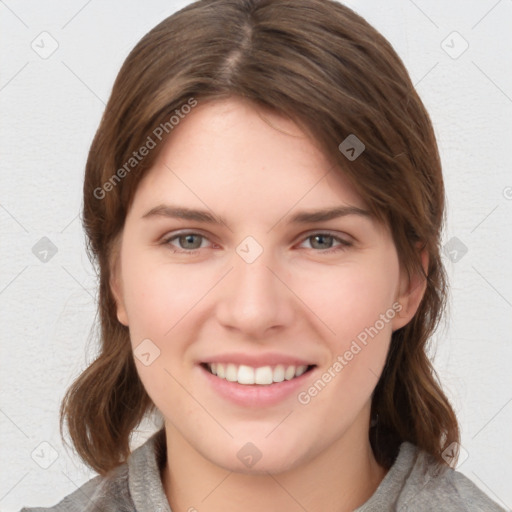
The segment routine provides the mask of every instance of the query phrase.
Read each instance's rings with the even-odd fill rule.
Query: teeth
[[[237,367],[233,364],[228,364],[226,368],[225,377],[227,381],[233,382],[237,381],[238,377],[237,371]]]
[[[263,385],[268,385],[273,383],[273,372],[271,366],[267,366],[263,367],[256,368],[254,373],[255,375],[254,382]]]
[[[295,372],[296,368],[293,366],[288,366],[286,369],[285,374],[285,378],[286,380],[290,380],[295,376]]]
[[[261,385],[269,385],[273,383],[277,383],[298,377],[305,373],[308,367],[305,365],[298,366],[290,365],[285,367],[284,365],[277,365],[274,367],[266,366],[255,368],[244,365],[236,365],[231,363],[227,364],[219,363],[212,363],[207,365],[211,373],[220,378],[225,379],[231,382],[238,382],[239,384],[250,385],[254,384]]]
[[[273,381],[276,382],[280,382],[284,381],[285,375],[285,370],[283,365],[278,365],[274,368],[273,375]]]
[[[255,382],[255,373],[254,369],[248,366],[242,365],[240,365],[238,369],[237,380],[240,384],[254,384]],[[232,365],[227,365],[230,366]]]
[[[307,366],[304,365],[302,366],[297,367],[295,374],[296,377],[298,377],[303,374],[304,374],[307,369]]]

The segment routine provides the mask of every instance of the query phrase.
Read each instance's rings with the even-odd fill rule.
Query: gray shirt
[[[436,474],[432,457],[409,442],[402,442],[396,460],[372,496],[353,512],[384,512],[388,511],[415,512],[447,511],[454,512],[505,512],[470,480],[461,473],[446,467]],[[160,472],[165,462],[165,434],[163,429],[151,436],[142,446],[133,451],[127,462],[114,470],[106,477],[98,476],[90,480],[55,506],[50,508],[22,508],[22,512],[171,512],[161,481]],[[194,510],[194,503],[188,510]],[[198,511],[201,507],[197,503]]]

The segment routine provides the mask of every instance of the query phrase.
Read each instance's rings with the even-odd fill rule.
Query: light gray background
[[[27,1],[0,0],[1,63],[0,88],[0,223],[1,245],[0,286],[1,349],[0,434],[1,443],[0,510],[15,511],[25,505],[51,506],[93,476],[62,443],[58,431],[58,406],[66,388],[96,352],[90,334],[95,318],[95,277],[85,253],[79,216],[83,171],[87,152],[118,70],[132,46],[153,26],[189,2],[161,0],[141,2],[115,0]],[[448,225],[443,239],[450,249],[444,257],[451,280],[450,320],[436,336],[435,366],[460,419],[462,444],[469,457],[457,468],[506,509],[512,508],[512,376],[510,371],[512,312],[511,228],[512,196],[511,149],[512,143],[511,0],[452,1],[356,0],[348,3],[388,38],[404,61],[432,117],[443,161],[448,200]],[[34,254],[32,248],[43,237],[50,239],[59,252]],[[155,429],[150,421],[133,441],[137,446]],[[52,37],[59,48],[45,60],[39,54],[51,49]]]

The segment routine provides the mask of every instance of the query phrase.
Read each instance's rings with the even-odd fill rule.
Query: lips
[[[236,382],[243,385],[269,385],[291,380],[300,376],[313,367],[313,365],[303,365],[283,364],[259,366],[255,367],[243,364],[216,362],[214,363],[205,363],[204,366],[210,373],[221,379],[224,379],[230,382]]]
[[[259,409],[276,406],[294,398],[298,392],[312,376],[318,367],[313,358],[301,358],[290,354],[263,352],[256,354],[233,352],[207,356],[201,361],[197,361],[197,367],[200,371],[198,375],[200,380],[221,399],[242,408],[254,408]]]

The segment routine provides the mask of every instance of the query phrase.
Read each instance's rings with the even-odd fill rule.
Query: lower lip
[[[198,365],[199,369],[207,380],[209,384],[220,396],[237,405],[248,407],[262,407],[271,406],[280,403],[290,396],[298,393],[301,389],[305,389],[305,382],[310,376],[315,369],[314,368],[298,377],[285,381],[268,385],[244,385],[237,382],[232,382],[214,375],[202,366]]]

